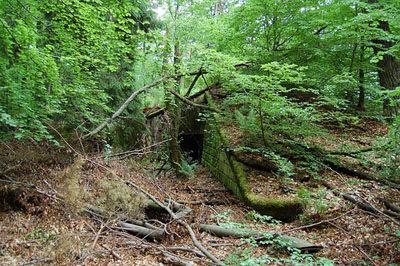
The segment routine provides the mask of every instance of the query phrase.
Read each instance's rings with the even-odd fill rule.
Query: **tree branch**
[[[84,136],[84,138],[86,138],[94,135],[101,131],[106,125],[121,114],[127,107],[132,100],[138,95],[146,90],[150,88],[158,85],[166,79],[172,77],[170,76],[163,76],[163,77],[152,83],[147,85],[132,93],[131,95],[120,107],[113,115],[91,132]]]
[[[178,99],[187,104],[196,107],[206,110],[214,112],[219,112],[217,113],[223,112],[219,109],[215,108],[205,105],[197,104],[182,96],[178,93],[171,89],[169,89],[167,90],[178,98]]]

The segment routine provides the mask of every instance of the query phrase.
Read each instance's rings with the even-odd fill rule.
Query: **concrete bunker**
[[[201,162],[203,151],[204,131],[205,125],[205,121],[201,117],[201,109],[190,106],[188,106],[182,110],[182,117],[180,126],[179,143],[181,150],[184,155],[188,160]]]

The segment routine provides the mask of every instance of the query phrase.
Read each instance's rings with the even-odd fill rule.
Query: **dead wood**
[[[221,110],[210,106],[199,104],[196,103],[190,100],[189,99],[182,96],[180,94],[173,90],[172,89],[168,89],[168,91],[174,95],[180,100],[186,104],[202,109],[209,111],[220,113],[222,112]]]
[[[385,206],[387,208],[393,211],[393,212],[400,213],[400,208],[386,200],[382,198],[378,198]]]
[[[163,251],[159,252],[172,261],[170,262],[172,265],[183,266],[194,266],[194,264],[186,259],[181,259],[183,258],[178,257],[175,255],[165,251]]]
[[[102,247],[108,251],[109,251],[112,256],[117,260],[122,260],[122,257],[121,257],[113,250],[109,248],[104,244],[101,244]]]
[[[199,72],[198,73],[195,77],[188,89],[188,90],[185,95],[185,97],[188,97],[190,94],[195,85],[199,78],[202,74],[202,67],[201,67]]]
[[[357,151],[347,151],[349,152],[341,151],[329,151],[328,153],[332,155],[341,155],[353,157],[354,155],[358,154],[375,150],[377,148],[371,147],[366,147],[368,148],[364,148]]]
[[[161,108],[147,115],[146,116],[146,120],[149,120],[165,113],[165,108]],[[218,83],[215,87],[207,88],[204,89],[188,97],[187,99],[192,100],[193,100],[199,97],[204,94],[211,89],[217,87]]]
[[[326,187],[330,189],[335,195],[339,197],[341,196],[345,199],[349,201],[357,206],[361,209],[374,214],[381,214],[393,217],[399,219],[400,215],[399,214],[388,211],[381,211],[375,207],[367,203],[364,203],[355,199],[355,198],[346,193],[341,194],[333,188],[334,187],[327,182],[328,181],[322,180],[322,184]]]
[[[234,151],[230,151],[231,154],[234,155],[235,159],[240,162],[247,165],[258,169],[276,172],[279,170],[279,166],[271,160],[270,159],[265,157],[260,154],[259,156],[256,155],[252,152]]]
[[[196,256],[201,257],[206,257],[200,252],[199,252],[196,250],[186,247],[167,247],[164,249],[171,250],[177,250],[189,252],[196,254]]]
[[[258,240],[262,240],[279,237],[281,239],[286,242],[287,241],[289,246],[300,250],[303,252],[317,252],[324,247],[318,245],[314,245],[305,240],[293,237],[278,233],[268,233],[255,230],[238,228],[226,228],[219,226],[214,225],[200,224],[200,231],[207,232],[220,237],[232,237],[237,238],[254,237],[258,239]],[[269,234],[269,236],[265,236],[265,234]]]
[[[23,162],[24,161],[20,162],[17,165],[10,167],[3,171],[0,171],[0,177],[3,176],[7,178],[8,178],[7,175],[9,172],[13,171],[19,167]]]
[[[113,115],[91,132],[84,136],[86,138],[94,135],[101,131],[104,127],[114,119],[120,115],[128,106],[133,99],[138,95],[146,90],[150,88],[158,85],[168,78],[171,78],[171,76],[164,76],[152,83],[147,85],[132,93],[130,96],[120,107]]]
[[[212,255],[210,252],[205,249],[197,239],[194,233],[192,228],[184,221],[178,219],[178,217],[171,209],[160,202],[153,196],[146,191],[142,189],[142,188],[131,182],[127,183],[139,190],[146,195],[153,201],[158,205],[166,210],[171,216],[175,221],[176,219],[178,223],[184,226],[187,230],[188,231],[193,243],[205,256],[218,265],[223,265],[223,263]]]
[[[161,241],[164,238],[165,234],[165,230],[159,229],[151,229],[141,226],[123,222],[118,222],[119,228],[120,229],[128,231],[136,235],[140,236],[144,238],[149,238],[155,240]]]
[[[177,202],[182,204],[197,205],[208,205],[212,206],[223,205],[228,205],[232,203],[233,202],[229,202],[220,200],[208,200],[206,201],[179,201]]]

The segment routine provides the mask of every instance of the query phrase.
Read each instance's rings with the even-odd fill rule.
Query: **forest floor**
[[[147,217],[153,224],[166,229],[167,235],[163,241],[148,241],[119,229],[117,223],[118,217],[99,219],[74,206],[67,198],[76,197],[83,200],[83,195],[72,195],[80,191],[97,196],[103,191],[97,184],[100,180],[108,178],[110,172],[122,179],[136,184],[160,200],[172,199],[189,207],[194,211],[185,220],[191,225],[199,242],[218,259],[233,265],[240,265],[240,261],[248,260],[247,265],[257,265],[256,261],[251,262],[250,258],[264,259],[265,265],[293,265],[298,258],[286,250],[268,246],[244,244],[242,240],[228,237],[220,238],[199,231],[198,224],[216,224],[247,225],[258,230],[268,232],[282,232],[325,247],[314,256],[332,259],[336,265],[400,265],[400,220],[382,213],[385,208],[378,198],[384,198],[398,206],[400,205],[400,191],[372,181],[362,180],[329,169],[319,174],[320,179],[309,179],[302,182],[293,180],[277,181],[276,176],[251,169],[249,182],[255,192],[271,197],[288,197],[301,195],[307,209],[297,220],[287,223],[262,223],[248,219],[249,209],[212,177],[204,167],[197,165],[195,175],[188,180],[177,180],[170,171],[159,171],[160,165],[152,163],[145,164],[136,157],[129,157],[122,160],[105,160],[104,154],[83,155],[85,159],[82,169],[76,174],[78,185],[75,192],[65,190],[65,169],[78,159],[77,153],[70,149],[55,149],[47,145],[28,143],[0,144],[0,171],[2,182],[0,188],[0,265],[172,265],[176,258],[198,265],[212,264],[207,258],[196,255],[194,246],[186,229],[175,221],[156,213],[140,214],[141,218]],[[366,120],[362,126],[366,131],[362,134],[357,131],[336,132],[339,140],[353,142],[358,148],[363,135],[382,134],[387,130],[382,125]],[[327,180],[338,193],[347,193],[361,201],[375,207],[378,211],[374,213],[362,210],[324,186],[319,180]]]

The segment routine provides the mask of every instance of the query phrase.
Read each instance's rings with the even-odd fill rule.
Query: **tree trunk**
[[[400,86],[400,61],[398,60],[392,55],[386,52],[395,44],[392,41],[383,39],[377,39],[372,41],[377,45],[374,48],[374,53],[377,54],[380,52],[384,52],[382,59],[376,64],[379,68],[378,73],[380,85],[387,91],[393,91]],[[391,97],[389,96],[384,99],[383,104],[383,116],[387,117],[388,120],[391,121],[393,115],[397,115],[400,107],[399,97]],[[378,28],[385,32],[390,33],[390,26],[388,21],[379,21]],[[379,3],[379,0],[369,0],[369,4],[374,4]]]
[[[393,91],[400,86],[400,62],[396,58],[389,54],[385,54],[382,60],[378,62],[378,67],[381,69],[378,72],[380,84],[384,89],[389,91]],[[391,120],[393,115],[397,115],[399,111],[400,107],[399,97],[385,97],[383,104],[383,116],[384,116]],[[394,100],[394,104],[392,103]]]
[[[178,75],[175,80],[176,84],[172,84],[169,82],[164,82],[165,98],[165,109],[167,113],[169,122],[168,126],[169,144],[169,161],[177,176],[178,177],[183,177],[181,169],[181,159],[182,159],[179,147],[178,136],[179,132],[179,128],[180,112],[179,107],[173,97],[173,96],[169,90],[173,87],[174,91],[179,86],[180,82],[180,78]],[[163,63],[163,67],[162,65],[164,75],[168,70],[168,65],[169,43],[168,28],[166,28],[166,46],[164,54]],[[179,47],[175,46],[174,51],[174,62],[175,72],[177,72],[177,67],[178,63],[177,54]]]
[[[364,69],[361,67],[360,66],[359,73],[359,93],[357,109],[358,109],[361,111],[365,111],[365,86],[364,88],[365,74]],[[365,50],[365,46],[363,45],[361,46],[360,63],[362,64],[364,60]]]

